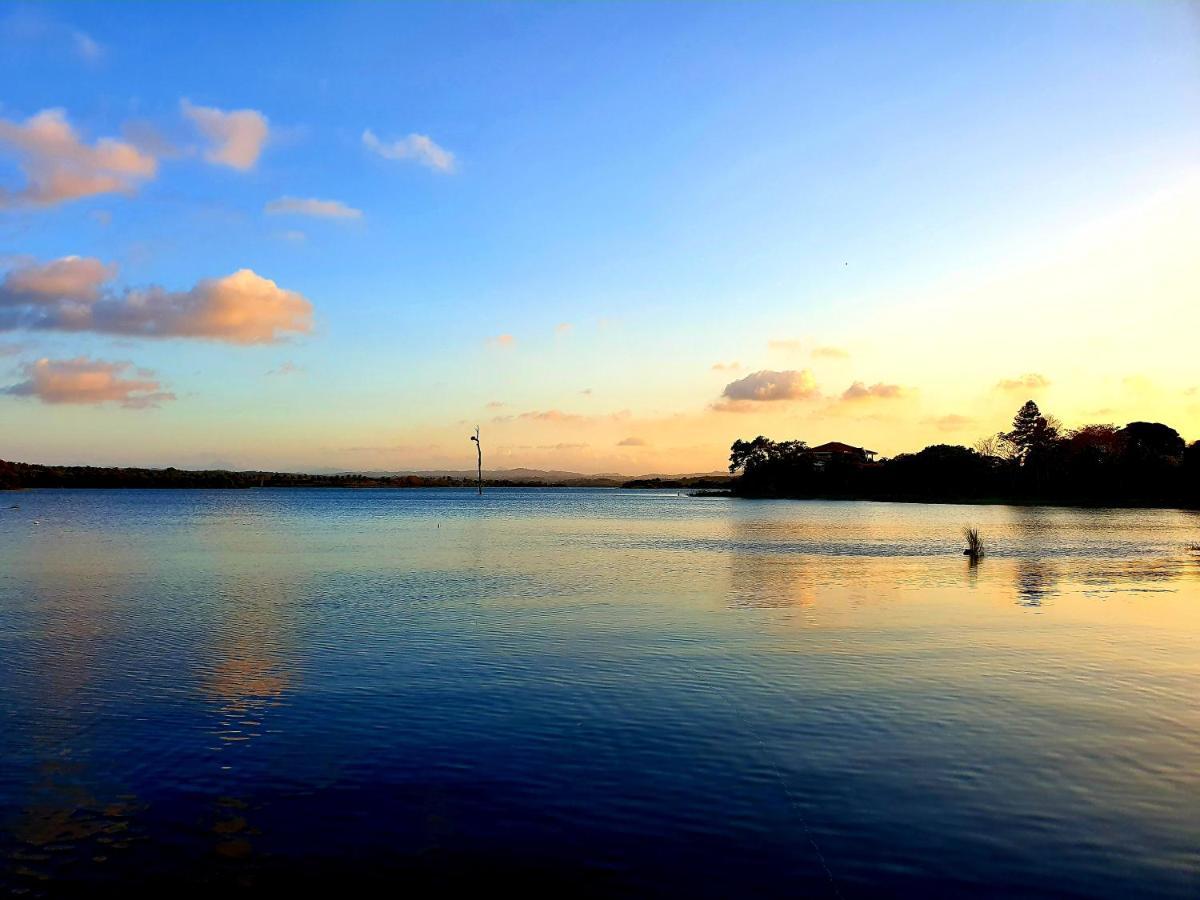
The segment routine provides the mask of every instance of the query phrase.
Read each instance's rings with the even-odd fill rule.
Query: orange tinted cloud
[[[21,368],[26,380],[3,390],[9,395],[35,398],[47,404],[101,404],[113,402],[127,408],[152,408],[175,398],[174,394],[161,390],[162,386],[149,370],[139,369],[134,372],[135,378],[122,377],[133,365],[128,362],[109,362],[82,357],[63,360],[40,359]]]
[[[780,371],[762,370],[727,384],[723,391],[721,399],[713,408],[723,411],[744,411],[757,403],[812,399],[820,395],[815,380],[808,370],[790,370]]]
[[[507,333],[497,335],[487,338],[486,343],[489,345],[505,349],[515,346],[516,340],[514,336]]]
[[[801,350],[802,344],[799,340],[789,339],[768,340],[768,350],[775,352],[797,352]]]
[[[868,386],[860,381],[856,381],[842,393],[841,400],[845,402],[855,402],[874,399],[898,399],[906,395],[906,391],[900,385],[879,383]]]
[[[0,119],[0,146],[11,148],[25,177],[25,185],[15,191],[0,187],[0,207],[20,205],[47,206],[100,194],[133,192],[140,182],[154,177],[157,170],[157,160],[129,143],[110,138],[102,138],[89,146],[80,139],[61,109],[47,109],[21,122]]]
[[[1044,376],[1036,373],[1028,373],[1015,379],[1004,379],[997,383],[996,388],[1003,391],[1034,391],[1046,388],[1050,385],[1050,381]]]
[[[715,363],[711,367],[713,371],[737,371],[742,368],[740,362],[736,360],[728,363],[720,362]]]
[[[182,112],[192,122],[209,143],[204,157],[209,162],[245,171],[254,167],[268,138],[269,130],[268,120],[262,113],[251,109],[227,111],[212,107],[195,106],[185,99],[181,101]]]
[[[0,281],[0,307],[40,303],[51,303],[63,300],[90,302],[99,299],[103,286],[116,275],[116,266],[105,264],[95,258],[67,256],[44,263],[30,261],[19,264],[10,269]]]
[[[813,349],[812,354],[813,358],[836,359],[848,359],[850,355],[849,352],[841,348],[833,346],[821,346]]]
[[[95,259],[68,257],[40,265],[30,264],[13,268],[0,283],[0,330],[19,328],[68,331],[85,331],[146,337],[195,337],[243,344],[276,342],[292,334],[308,333],[312,327],[312,305],[302,294],[286,289],[246,268],[222,278],[203,279],[188,291],[170,291],[157,286],[114,293],[105,291],[104,280],[115,272]]]
[[[582,421],[585,417],[578,414],[567,413],[557,409],[551,409],[543,411],[531,411],[522,413],[517,416],[518,419],[536,421],[562,423],[573,423]]]
[[[617,446],[626,447],[644,447],[648,445],[646,441],[640,437],[630,436],[618,442]]]

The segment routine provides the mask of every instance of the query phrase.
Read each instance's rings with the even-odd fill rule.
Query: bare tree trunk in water
[[[477,480],[478,494],[482,496],[482,454],[480,438],[480,431],[478,425],[475,428],[475,434],[471,436],[471,440],[476,443],[477,451]]]

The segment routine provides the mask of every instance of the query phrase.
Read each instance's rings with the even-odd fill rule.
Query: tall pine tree
[[[1054,433],[1034,401],[1029,399],[1020,409],[1014,418],[1012,430],[1001,436],[1015,448],[1015,456],[1023,463],[1027,461],[1031,453],[1053,439]]]

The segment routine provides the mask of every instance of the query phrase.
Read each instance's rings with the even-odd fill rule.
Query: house
[[[818,468],[823,468],[831,460],[835,458],[861,464],[873,463],[876,452],[859,447],[855,447],[841,442],[833,441],[814,447],[809,451],[816,461]]]

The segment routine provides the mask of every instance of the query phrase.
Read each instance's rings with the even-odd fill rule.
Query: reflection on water
[[[1200,516],[1181,512],[693,500],[671,492],[456,491],[26,492],[18,510],[0,510],[0,754],[0,885],[38,897],[69,889],[269,888],[388,882],[445,891],[513,883],[544,893],[851,896],[956,894],[1193,897],[1200,889],[1200,560],[1185,549],[1200,535]],[[978,523],[990,552],[977,565],[961,557],[961,525]]]
[[[1058,578],[1055,564],[1051,561],[1031,559],[1017,561],[1015,580],[1019,603],[1026,607],[1040,607],[1048,599],[1054,595]]]
[[[268,730],[274,709],[283,703],[292,678],[284,645],[285,625],[277,613],[289,597],[275,583],[219,597],[218,602],[224,614],[213,643],[213,661],[203,676],[201,692],[212,704],[212,742],[209,747],[220,774],[213,781],[228,780],[228,790],[216,797],[210,814],[215,854],[225,858],[240,859],[252,855],[252,839],[258,832],[247,819],[249,803],[236,795],[245,785],[238,773],[249,767],[246,760],[256,752],[251,744]]]

